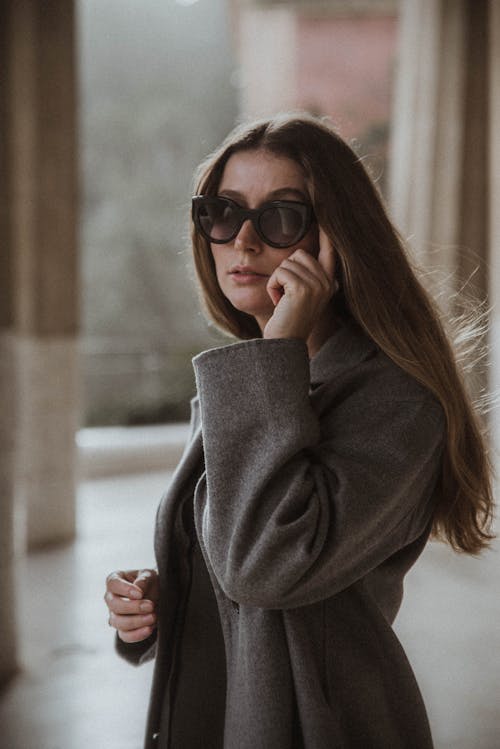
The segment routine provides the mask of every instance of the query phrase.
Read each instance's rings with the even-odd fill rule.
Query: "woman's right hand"
[[[152,634],[157,622],[157,615],[156,610],[159,597],[159,579],[157,571],[153,569],[118,571],[110,573],[106,579],[106,590],[104,598],[110,613],[108,623],[117,630],[119,638],[127,643],[134,643],[145,639]]]

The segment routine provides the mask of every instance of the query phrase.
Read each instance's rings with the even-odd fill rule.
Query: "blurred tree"
[[[237,95],[233,84],[235,68],[223,0],[204,0],[190,4],[169,1],[83,0],[80,5],[81,75],[81,134],[83,182],[82,252],[83,298],[83,362],[86,375],[87,423],[121,422],[145,409],[149,412],[169,397],[186,400],[194,389],[190,359],[195,352],[221,339],[214,331],[210,332],[200,312],[189,270],[190,259],[186,249],[193,167],[231,130],[237,113]]]

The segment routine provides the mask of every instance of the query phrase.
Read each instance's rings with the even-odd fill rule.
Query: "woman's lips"
[[[232,279],[238,284],[246,284],[259,283],[268,278],[267,275],[248,272],[231,272],[230,274]]]

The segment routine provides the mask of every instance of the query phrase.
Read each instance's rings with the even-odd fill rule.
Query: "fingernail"
[[[136,589],[133,588],[129,589],[129,595],[131,598],[138,599],[142,598],[142,594]]]
[[[152,603],[148,602],[142,602],[139,607],[140,611],[149,612],[147,611],[152,611]]]

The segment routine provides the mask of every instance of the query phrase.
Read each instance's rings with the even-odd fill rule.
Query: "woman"
[[[201,353],[194,359],[198,396],[192,400],[191,436],[170,487],[158,510],[155,541],[158,570],[117,571],[108,577],[106,599],[119,653],[135,664],[156,657],[145,747],[253,749],[332,749],[425,749],[433,745],[424,706],[409,664],[391,626],[401,602],[403,577],[418,557],[431,533],[466,553],[478,553],[490,541],[491,495],[489,466],[479,428],[433,304],[417,280],[379,198],[359,159],[325,122],[306,115],[288,115],[238,128],[200,168],[192,210],[194,260],[202,295],[211,320],[241,341]]]

